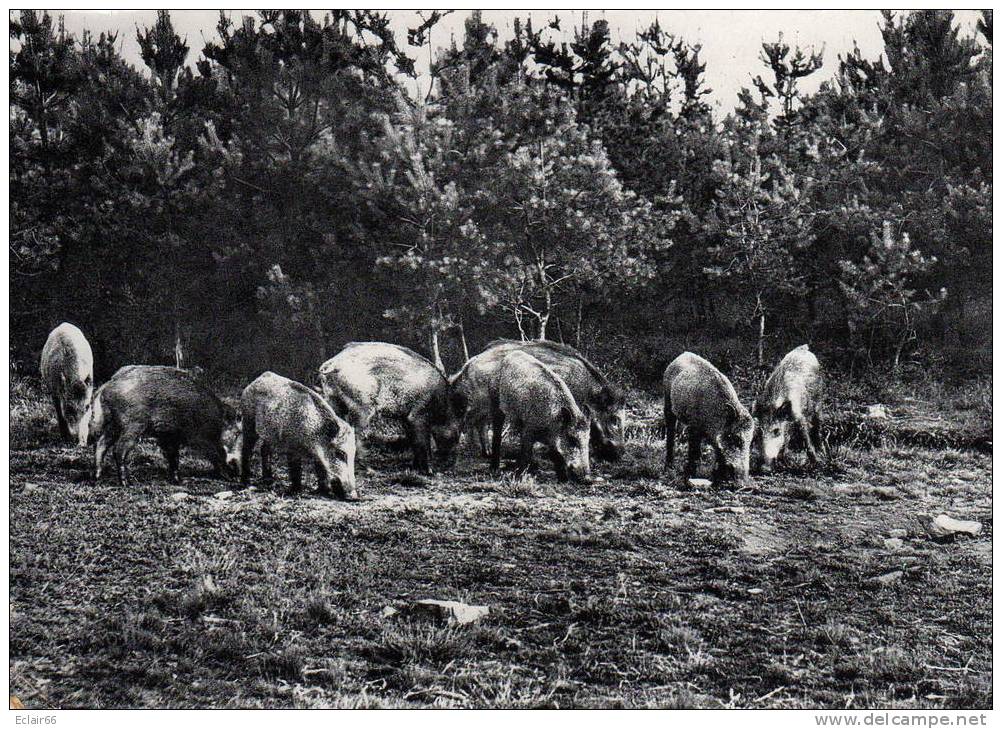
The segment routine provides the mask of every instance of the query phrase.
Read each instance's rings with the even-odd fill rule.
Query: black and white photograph
[[[985,726],[993,703],[992,330],[993,10],[321,10],[75,10],[9,9],[8,669],[11,722],[76,725],[62,709],[584,709],[773,710],[789,725]]]

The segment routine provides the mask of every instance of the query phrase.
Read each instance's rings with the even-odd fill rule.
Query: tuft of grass
[[[283,680],[293,682],[298,682],[302,680],[304,671],[307,666],[307,653],[302,649],[295,646],[290,646],[281,650],[268,652],[255,658],[256,669],[262,678],[274,680]]]
[[[192,619],[206,613],[221,609],[231,602],[231,597],[223,590],[217,586],[214,578],[210,575],[205,575],[196,581],[195,585],[179,597],[177,604],[178,613]]]
[[[443,666],[458,658],[470,656],[474,650],[477,634],[480,629],[478,626],[441,626],[427,621],[398,620],[385,623],[379,643],[375,647],[375,653],[378,658],[392,665],[402,666],[409,664]]]
[[[51,401],[42,390],[38,380],[24,376],[12,371],[10,375],[9,396],[9,413],[10,447],[15,449],[36,448],[42,445],[56,444],[61,442]]]

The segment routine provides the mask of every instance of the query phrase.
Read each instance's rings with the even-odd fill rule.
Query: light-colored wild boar
[[[63,322],[49,334],[42,351],[40,363],[40,371],[43,384],[51,396],[60,432],[64,439],[73,440],[82,446],[87,444],[93,389],[93,355],[91,347],[81,330],[72,324]]]
[[[761,467],[764,474],[771,471],[773,463],[790,441],[790,427],[795,428],[799,433],[811,463],[817,463],[817,450],[820,446],[819,437],[822,403],[822,380],[820,363],[806,344],[794,349],[783,358],[768,378],[754,406],[754,413],[758,423],[756,438],[761,451]]]
[[[514,351],[526,352],[545,364],[564,381],[581,409],[591,421],[591,442],[596,458],[611,461],[619,460],[624,450],[624,398],[622,392],[610,383],[592,363],[570,346],[548,341],[519,341],[502,339],[490,342],[484,351],[470,359],[452,379],[455,389],[462,393],[467,403],[466,427],[478,437],[482,453],[487,456],[487,428],[490,418],[489,388],[504,357]]]
[[[298,492],[302,485],[302,460],[314,461],[319,493],[327,495],[332,487],[338,498],[357,498],[354,464],[356,446],[354,429],[338,416],[322,396],[304,385],[272,372],[265,372],[247,386],[241,396],[242,437],[241,464],[241,482],[246,485],[249,481],[251,460],[256,442],[261,441],[262,476],[271,480],[270,454],[276,452],[287,455],[292,492]]]
[[[490,392],[493,434],[492,468],[495,473],[500,472],[502,434],[505,421],[510,420],[514,430],[520,433],[520,452],[517,469],[522,472],[534,468],[533,445],[538,442],[547,446],[559,480],[566,480],[568,476],[578,481],[587,481],[590,473],[589,449],[591,428],[589,420],[576,402],[566,383],[550,368],[531,355],[521,351],[514,351],[506,355],[499,366]]]
[[[184,444],[198,450],[210,460],[216,475],[225,476],[237,466],[239,455],[240,423],[236,410],[219,399],[202,381],[183,370],[167,366],[133,365],[121,368],[97,391],[94,400],[91,427],[92,438],[95,442],[95,480],[101,479],[103,460],[109,448],[113,450],[120,484],[125,485],[129,480],[128,457],[139,438],[147,436],[157,439],[167,461],[169,480],[178,483],[180,450]]]
[[[666,433],[665,471],[673,466],[676,423],[680,421],[688,427],[688,457],[685,470],[688,475],[694,473],[698,467],[703,439],[708,439],[716,454],[715,480],[735,479],[743,482],[748,478],[751,442],[755,423],[745,407],[741,404],[731,383],[717,368],[701,357],[686,351],[670,363],[664,372],[664,410]]]
[[[451,463],[458,440],[465,404],[461,396],[454,392],[448,380],[430,361],[408,348],[382,342],[358,342],[349,344],[320,367],[320,379],[323,392],[337,412],[355,427],[356,438],[362,439],[370,420],[377,414],[403,423],[413,452],[413,464],[417,470],[431,474],[431,440],[433,436],[442,458]]]

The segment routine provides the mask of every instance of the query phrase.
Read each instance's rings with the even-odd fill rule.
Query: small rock
[[[400,611],[395,608],[391,606],[385,606],[379,615],[386,619],[391,618],[397,615]]]
[[[692,487],[700,488],[704,488],[708,487],[712,485],[712,481],[710,479],[700,478],[690,478],[687,483]]]
[[[885,548],[890,551],[895,551],[899,549],[903,546],[903,541],[899,538],[889,538],[885,539],[883,543]]]
[[[904,572],[901,570],[896,570],[871,578],[871,581],[883,585],[890,585],[899,582],[903,576]]]
[[[890,415],[886,406],[882,404],[872,404],[865,407],[865,417],[873,419],[889,419]]]
[[[418,601],[411,606],[411,610],[429,615],[438,620],[443,621],[451,625],[464,625],[476,622],[487,616],[490,610],[489,606],[482,606],[470,605],[456,601],[428,599]]]
[[[981,522],[954,519],[944,514],[941,514],[931,521],[926,524],[926,528],[929,534],[935,539],[945,538],[960,533],[964,533],[974,536],[980,533],[982,526]]]
[[[741,514],[745,513],[745,507],[741,506],[721,506],[709,508],[704,510],[707,513],[730,513]]]
[[[36,491],[40,488],[38,483],[25,483],[22,490],[22,494],[30,494]]]
[[[189,495],[185,492],[175,492],[170,495],[171,500],[176,501],[184,501]]]
[[[908,535],[908,531],[905,529],[892,529],[888,532],[889,538],[901,539],[905,539]]]
[[[228,490],[223,491],[213,494],[215,498],[223,500],[228,499],[233,496],[233,492]]]
[[[883,500],[888,501],[899,499],[901,494],[896,488],[883,486],[878,486],[871,489],[871,493],[875,496]]]
[[[750,588],[749,590],[748,588],[748,593],[752,595],[758,595],[763,593],[765,591],[761,588]]]

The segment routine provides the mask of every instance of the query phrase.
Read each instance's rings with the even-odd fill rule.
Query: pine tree
[[[870,248],[862,263],[843,262],[840,284],[848,302],[850,315],[872,342],[876,333],[884,333],[894,342],[893,367],[898,369],[904,349],[917,339],[917,319],[920,313],[932,311],[945,300],[947,293],[945,287],[934,293],[913,289],[912,280],[935,263],[935,258],[925,256],[917,249],[913,248],[906,232],[895,238],[891,221],[884,221],[881,235],[872,235]]]

